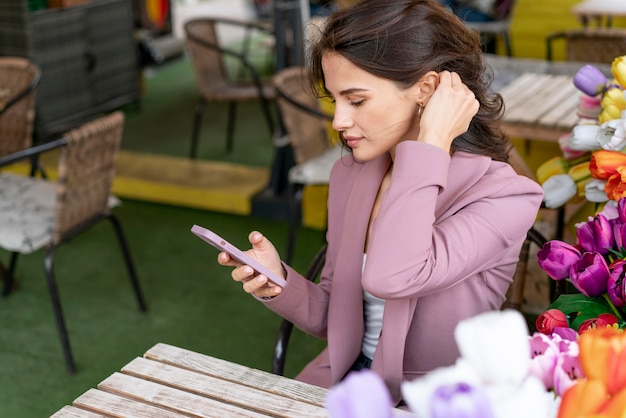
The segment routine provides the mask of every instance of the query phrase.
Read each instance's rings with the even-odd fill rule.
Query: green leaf
[[[583,322],[589,319],[597,318],[602,313],[614,313],[607,301],[602,297],[596,297],[592,298],[579,294],[565,294],[558,297],[547,309],[559,309],[568,316],[570,327],[577,330]]]

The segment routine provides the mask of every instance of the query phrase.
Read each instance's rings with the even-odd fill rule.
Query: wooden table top
[[[569,133],[579,121],[576,110],[582,93],[573,85],[573,76],[586,63],[574,62],[553,62],[537,59],[510,58],[490,55],[486,58],[494,73],[493,89],[501,94],[504,100],[505,110],[502,121],[502,129],[508,138],[517,138],[548,141],[557,141],[562,136]],[[593,64],[606,75],[610,76],[610,65]]]
[[[66,406],[54,414],[52,418],[139,417],[161,418],[192,417],[328,417],[327,412],[323,406],[326,389],[296,381],[291,379],[162,343],[158,343],[145,353],[143,357],[134,359],[120,370],[98,384],[97,389],[90,389],[75,400],[72,405]]]
[[[50,418],[173,418],[206,417],[225,418],[248,417],[252,418],[265,417],[328,417],[328,411],[323,407],[327,389],[297,381],[292,379],[162,343],[157,343],[141,357],[137,358],[98,384],[96,389],[90,389],[54,414]],[[394,409],[394,416],[412,416],[408,411]]]

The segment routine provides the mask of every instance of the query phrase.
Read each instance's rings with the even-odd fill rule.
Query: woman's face
[[[416,90],[415,86],[401,91],[394,82],[373,75],[359,68],[338,53],[331,52],[325,54],[322,59],[322,66],[324,73],[326,89],[332,94],[335,102],[335,111],[332,125],[335,130],[339,131],[346,142],[352,148],[354,157],[359,161],[369,161],[388,152],[395,158],[395,148],[398,143],[405,140],[416,140],[419,130],[419,121],[416,114],[418,109]]]

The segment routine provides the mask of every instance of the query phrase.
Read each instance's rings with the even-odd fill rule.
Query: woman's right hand
[[[438,74],[438,83],[435,90],[428,100],[421,117],[418,141],[429,143],[437,146],[449,152],[454,139],[468,130],[470,122],[479,110],[479,103],[474,94],[463,82],[458,74],[454,72],[443,71]]]
[[[220,265],[235,267],[231,274],[233,280],[242,283],[244,291],[257,297],[264,298],[276,296],[282,292],[282,288],[274,283],[270,282],[266,276],[261,274],[256,274],[252,267],[240,263],[231,258],[230,255],[221,251],[218,255],[217,260]],[[272,243],[259,232],[254,231],[249,234],[248,238],[253,248],[245,252],[281,277],[285,278],[285,273],[278,253]]]

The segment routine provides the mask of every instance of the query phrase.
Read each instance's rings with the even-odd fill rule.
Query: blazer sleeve
[[[464,172],[450,172],[451,157],[439,148],[418,142],[407,141],[398,145],[391,184],[384,197],[379,214],[371,226],[367,261],[362,280],[364,288],[374,295],[384,299],[417,298],[444,290],[467,278],[504,263],[511,263],[510,257],[503,256],[511,253],[513,247],[519,248],[529,228],[533,225],[543,196],[540,186],[528,178],[518,175],[506,163],[495,169],[479,169],[481,164],[488,168],[493,162],[477,155],[476,162],[462,165]],[[438,200],[443,197],[445,188],[473,181],[474,185],[464,189],[460,196],[453,196],[455,208],[446,208],[445,215],[437,213]]]

